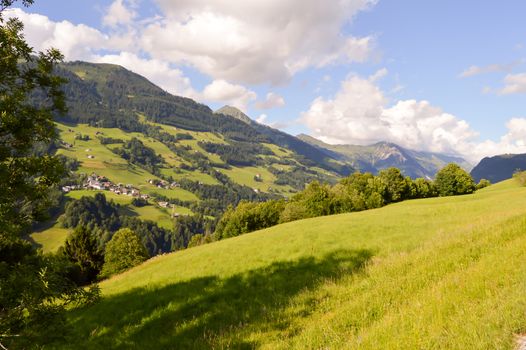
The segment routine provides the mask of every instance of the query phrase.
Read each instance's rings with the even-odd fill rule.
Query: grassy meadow
[[[41,230],[34,232],[29,236],[31,241],[36,247],[41,248],[44,253],[49,253],[57,251],[59,247],[63,245],[71,230],[67,228],[60,227],[60,224],[55,220],[51,225],[51,226]]]
[[[103,299],[93,306],[71,310],[68,317],[72,329],[64,343],[54,344],[53,348],[125,349],[224,348],[311,349],[514,349],[514,335],[526,332],[526,204],[526,189],[510,180],[466,196],[413,200],[368,211],[316,218],[289,223],[249,234],[154,258],[135,268],[101,283]]]

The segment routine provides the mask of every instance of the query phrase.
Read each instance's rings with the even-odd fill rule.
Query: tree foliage
[[[71,262],[73,263],[76,268],[75,280],[80,285],[85,285],[95,281],[98,275],[101,271],[104,258],[103,253],[100,251],[97,240],[91,232],[83,226],[77,226],[77,227],[66,241],[62,250],[62,254]]]
[[[275,225],[279,223],[281,213],[285,206],[284,201],[270,201],[261,203],[242,201],[236,208],[230,207],[229,208],[218,223],[214,234],[216,239],[221,239],[236,236]]]
[[[123,228],[116,232],[106,246],[104,260],[104,265],[102,271],[102,276],[109,276],[123,271],[130,268],[138,265],[149,258],[148,252],[137,234],[128,228]]]
[[[447,165],[438,172],[436,176],[435,182],[439,196],[444,196],[459,195],[473,193],[476,188],[473,178],[464,170],[456,164],[452,163]]]
[[[287,202],[276,200],[259,203],[243,201],[236,207],[231,206],[225,213],[219,221],[214,234],[215,240],[234,236],[282,223],[313,217],[378,208],[390,203],[397,202],[409,199],[436,197],[439,193],[438,185],[452,173],[454,181],[445,187],[454,187],[454,194],[463,194],[470,189],[474,190],[474,185],[465,171],[456,165],[448,165],[440,172],[436,182],[421,178],[414,180],[408,177],[404,177],[399,169],[391,168],[383,170],[376,176],[370,173],[361,173],[357,172],[348,176],[333,186],[313,181],[302,191],[295,195]]]
[[[0,200],[0,344],[15,348],[38,347],[51,339],[64,334],[64,330],[57,331],[63,324],[64,306],[71,302],[80,302],[89,300],[97,295],[96,290],[81,290],[69,277],[69,264],[59,257],[47,256],[37,253],[33,247],[21,238],[29,229],[32,223],[40,218],[48,206],[50,189],[59,182],[64,173],[60,158],[38,151],[39,148],[49,148],[56,136],[53,115],[63,113],[65,109],[61,85],[63,80],[54,74],[54,65],[63,58],[57,50],[51,49],[43,53],[35,53],[24,40],[22,22],[14,17],[6,21],[2,12],[13,4],[14,0],[0,0]],[[33,0],[23,0],[22,5],[31,5]],[[35,95],[39,97],[38,104],[33,103]],[[61,304],[55,303],[59,299]]]

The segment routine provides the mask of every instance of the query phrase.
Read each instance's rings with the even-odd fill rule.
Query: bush
[[[130,268],[138,265],[149,258],[148,252],[137,234],[128,228],[124,228],[117,231],[106,246],[104,264],[101,275],[105,277],[118,273]]]
[[[526,171],[516,171],[515,173],[514,171],[513,178],[515,179],[519,182],[521,186],[525,186],[526,184]]]
[[[477,185],[476,186],[476,190],[478,190],[487,187],[491,185],[491,182],[489,180],[485,179],[481,179]]]
[[[143,207],[149,205],[149,202],[145,199],[136,197],[132,199],[131,204],[136,207]]]
[[[446,196],[468,194],[473,193],[476,188],[473,178],[464,170],[456,164],[452,163],[447,165],[436,174],[435,185],[440,196]]]
[[[284,207],[284,201],[271,201],[260,203],[241,201],[239,205],[235,208],[231,207],[227,210],[217,225],[214,236],[219,239],[236,236],[257,230],[273,226],[279,223],[281,214]]]

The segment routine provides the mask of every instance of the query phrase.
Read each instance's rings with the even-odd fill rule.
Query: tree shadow
[[[307,257],[294,261],[276,262],[268,266],[225,278],[210,276],[197,278],[154,289],[140,288],[106,298],[91,307],[71,311],[70,318],[75,333],[70,339],[69,346],[84,338],[83,348],[110,348],[125,349],[136,348],[149,349],[228,348],[247,349],[257,347],[256,343],[247,336],[252,332],[286,330],[292,319],[308,315],[310,308],[284,312],[299,293],[314,290],[324,281],[337,279],[361,270],[373,254],[368,250],[338,250],[321,258]]]

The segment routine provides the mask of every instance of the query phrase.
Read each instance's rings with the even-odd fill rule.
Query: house
[[[163,202],[158,202],[158,204],[160,207],[167,208],[169,203],[167,202],[161,201]]]
[[[89,159],[93,159],[96,158],[92,155],[88,155],[87,158]]]
[[[102,190],[103,188],[102,184],[100,182],[91,180],[87,182],[87,187],[90,188],[98,190]]]
[[[135,197],[139,196],[140,194],[139,190],[135,189],[132,189],[131,191],[131,195]]]
[[[151,197],[147,194],[143,194],[139,196],[141,197],[139,198],[146,200],[150,198]]]

